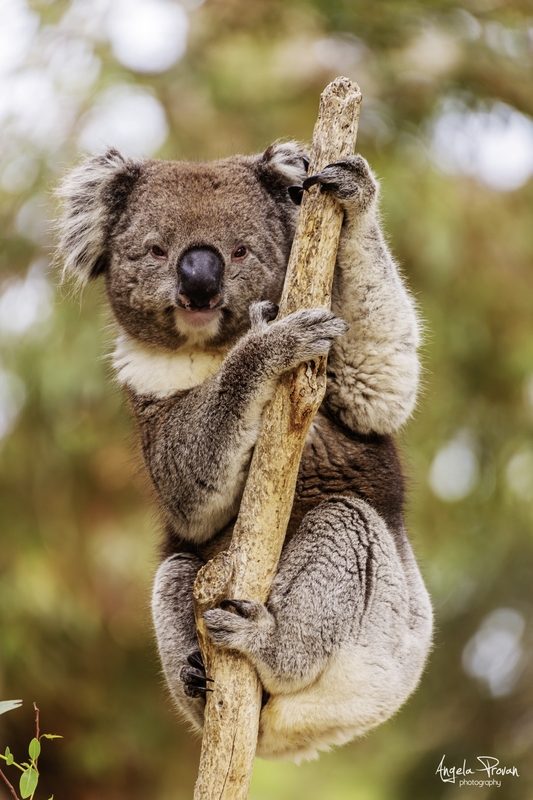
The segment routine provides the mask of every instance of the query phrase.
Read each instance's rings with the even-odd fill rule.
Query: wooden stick
[[[239,513],[228,550],[215,557],[200,570],[194,589],[198,634],[208,673],[214,678],[213,691],[207,700],[199,772],[194,795],[195,800],[241,800],[247,797],[257,742],[261,700],[261,686],[254,668],[243,656],[213,648],[207,637],[202,614],[225,598],[252,599],[266,603],[277,566],[291,512],[298,471],[307,431],[324,397],[326,358],[314,364],[306,364],[282,378],[264,415],[262,430],[255,448]],[[330,307],[333,273],[343,215],[337,200],[314,187],[304,195],[278,315],[286,315],[300,308]],[[319,112],[314,131],[309,175],[314,174],[330,163],[352,154],[355,144],[361,94],[357,85],[342,77],[329,84],[321,95]]]

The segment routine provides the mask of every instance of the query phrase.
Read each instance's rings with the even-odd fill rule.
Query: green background
[[[533,113],[527,33],[531,3],[479,0],[460,6],[452,2],[330,2],[326,0],[233,0],[199,3],[145,2],[144,13],[170,14],[167,32],[145,29],[152,48],[141,64],[130,24],[140,3],[7,1],[0,14],[4,58],[0,60],[0,219],[3,241],[0,256],[0,609],[0,699],[24,698],[24,708],[0,718],[0,750],[8,744],[21,760],[32,730],[32,700],[39,702],[43,728],[65,737],[43,745],[40,797],[73,800],[191,797],[199,745],[177,720],[161,678],[149,617],[150,582],[157,563],[158,523],[137,457],[129,416],[108,367],[113,335],[99,285],[86,288],[81,301],[59,285],[52,263],[53,186],[84,149],[118,143],[127,154],[202,159],[260,150],[278,137],[310,138],[321,88],[336,74],[358,80],[364,95],[358,146],[381,178],[384,225],[426,322],[423,389],[417,411],[401,437],[410,488],[407,514],[412,537],[435,605],[435,646],[420,688],[400,714],[366,737],[305,766],[256,761],[251,796],[255,800],[467,800],[526,800],[532,797],[533,683],[531,608],[533,564],[533,339],[531,186]],[[497,789],[444,784],[434,772],[444,753],[449,765],[491,754],[521,772]],[[178,33],[187,34],[179,54]]]

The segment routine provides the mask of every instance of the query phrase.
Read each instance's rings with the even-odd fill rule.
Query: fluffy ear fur
[[[306,174],[309,158],[302,144],[293,141],[277,142],[270,145],[259,159],[259,170],[260,176],[269,187],[280,186],[285,190],[290,186],[301,186]]]
[[[72,275],[82,287],[88,280],[104,271],[107,264],[107,245],[109,237],[126,206],[129,195],[141,173],[141,164],[125,158],[115,149],[110,149],[103,155],[90,158],[69,172],[56,192],[63,202],[63,213],[59,224],[60,238],[58,250],[64,264],[62,276]]]

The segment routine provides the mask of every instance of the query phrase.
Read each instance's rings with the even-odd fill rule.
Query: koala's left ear
[[[59,224],[60,238],[58,251],[63,260],[63,276],[73,275],[81,286],[106,269],[108,257],[107,250],[109,237],[126,205],[130,193],[138,179],[142,168],[141,164],[125,158],[115,149],[110,149],[105,154],[89,158],[69,172],[56,192],[63,202],[63,213]]]
[[[302,183],[305,178],[309,162],[309,157],[302,144],[294,141],[276,142],[269,146],[259,159],[258,167],[260,176],[263,181],[271,191],[282,191],[285,195],[289,187],[301,187]]]

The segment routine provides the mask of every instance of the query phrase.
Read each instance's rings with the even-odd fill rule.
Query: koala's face
[[[138,340],[175,349],[187,343],[200,343],[214,347],[232,342],[249,327],[249,307],[255,300],[279,301],[295,225],[297,209],[288,193],[288,186],[300,185],[305,175],[306,156],[297,144],[274,144],[261,156],[240,156],[204,164],[150,161],[138,163],[124,160],[115,150],[84,164],[68,176],[61,190],[66,202],[61,245],[67,271],[76,272],[83,280],[103,272],[113,313],[124,330]]]

